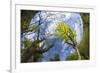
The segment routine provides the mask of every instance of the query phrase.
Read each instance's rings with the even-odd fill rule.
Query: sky
[[[67,25],[69,25],[69,27],[75,31],[76,31],[76,40],[78,44],[79,44],[82,38],[83,34],[83,23],[81,17],[79,13],[67,12],[56,12],[48,11],[50,12],[46,11],[39,11],[32,19],[30,23],[31,25],[29,26],[38,25],[40,23],[41,25],[40,24],[40,29],[41,35],[40,33],[40,38],[46,37],[47,39],[47,41],[50,45],[50,43],[52,44],[53,42],[54,46],[55,47],[53,47],[48,51],[43,54],[44,57],[39,61],[48,61],[52,58],[53,59],[55,54],[58,54],[60,58],[61,61],[64,61],[67,57],[68,56],[72,53],[76,52],[75,51],[72,46],[71,46],[67,44],[63,42],[65,41],[59,40],[54,40],[55,36],[51,35],[54,34],[55,34],[55,30],[57,23],[62,22],[63,22]],[[34,39],[32,38],[37,36],[36,33],[33,33],[29,35],[26,35],[26,38],[30,39]],[[45,45],[45,46],[46,47],[48,44]],[[39,20],[40,20],[42,21],[39,22]],[[44,34],[46,35],[43,35]]]

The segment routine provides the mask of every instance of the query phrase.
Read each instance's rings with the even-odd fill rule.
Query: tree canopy
[[[64,60],[62,61],[68,60],[72,60],[89,59],[89,39],[88,41],[89,35],[89,20],[87,21],[84,19],[87,18],[87,20],[89,16],[88,13],[78,13],[62,12],[44,11],[25,10],[21,10],[21,62],[23,63],[30,62],[34,62],[51,61],[59,61]],[[88,27],[85,27],[86,26]]]

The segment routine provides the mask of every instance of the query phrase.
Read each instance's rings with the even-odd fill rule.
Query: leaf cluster
[[[63,39],[65,43],[69,42],[74,43],[72,42],[76,41],[76,31],[72,30],[68,25],[68,24],[63,23],[65,22],[61,22],[57,24],[56,31],[57,37]]]

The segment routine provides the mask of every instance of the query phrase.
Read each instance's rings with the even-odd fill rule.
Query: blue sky
[[[56,45],[53,47],[48,51],[43,54],[44,56],[45,57],[40,60],[43,61],[48,61],[52,58],[53,58],[55,54],[58,54],[60,56],[60,60],[64,61],[68,55],[76,51],[72,48],[73,47],[69,45],[64,43],[62,40],[55,40],[55,41],[52,39],[56,38],[51,34],[55,34],[55,30],[57,23],[62,22],[66,23],[65,24],[70,26],[70,28],[76,31],[76,40],[78,44],[79,44],[82,38],[83,32],[83,25],[81,17],[79,13],[65,12],[51,12],[45,11],[42,11],[38,12],[32,19],[30,23],[32,27],[32,25],[37,25],[40,23],[38,22],[41,18],[40,24],[41,22],[40,29],[40,33],[41,31],[40,37],[43,38],[41,37],[45,37],[47,38],[49,43],[52,43]],[[26,35],[26,38],[31,39],[33,39],[33,37],[36,37],[36,33],[33,33],[29,35]],[[46,35],[43,35],[44,34]]]

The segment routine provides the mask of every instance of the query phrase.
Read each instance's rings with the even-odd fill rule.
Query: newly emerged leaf
[[[68,25],[63,22],[61,22],[57,24],[56,30],[56,34],[57,34],[59,38],[63,39],[65,43],[66,42],[71,41],[71,42],[76,41],[76,32],[69,27]]]

